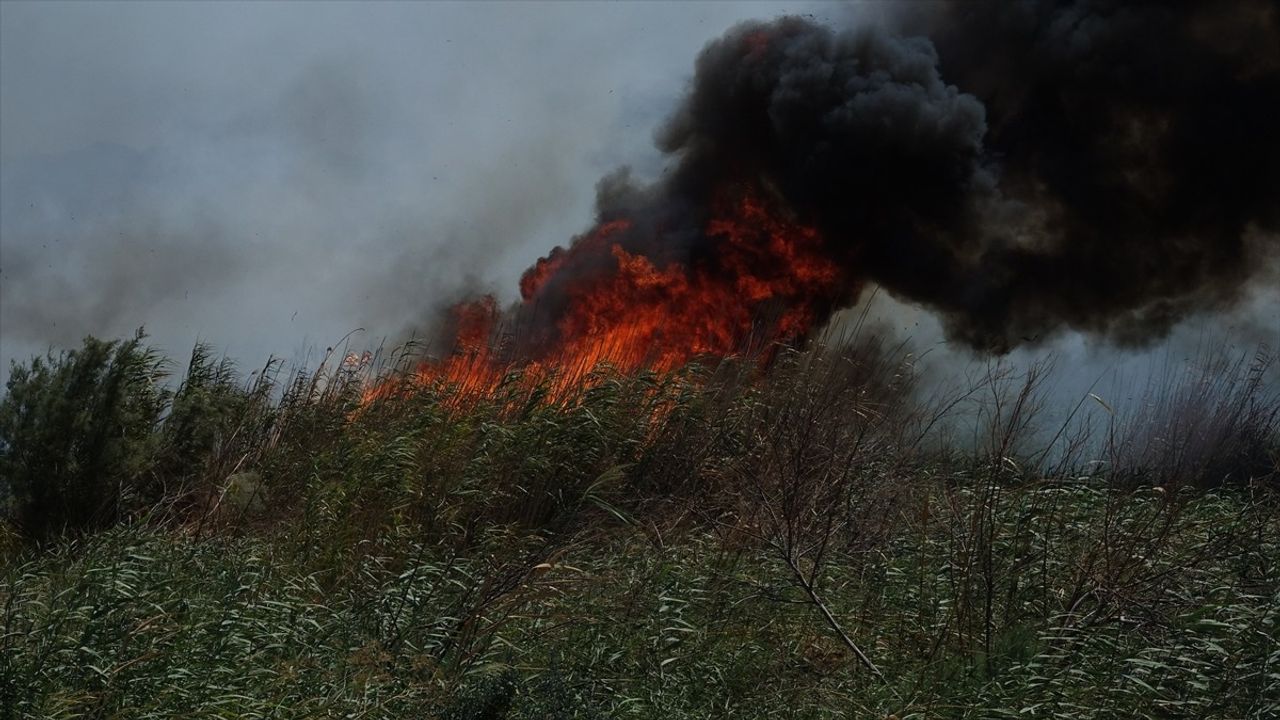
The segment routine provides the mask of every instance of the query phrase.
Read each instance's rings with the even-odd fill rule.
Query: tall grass
[[[1223,360],[1153,389],[1139,409],[1112,408],[1086,396],[1061,429],[1042,425],[1044,367],[1018,374],[996,367],[969,386],[926,399],[902,350],[870,338],[845,346],[777,351],[770,365],[731,360],[664,373],[621,374],[604,367],[570,387],[517,374],[463,403],[449,382],[416,382],[371,397],[368,382],[412,361],[333,355],[311,372],[286,372],[275,362],[248,376],[197,346],[180,380],[166,384],[167,365],[137,340],[101,343],[16,368],[0,410],[0,466],[13,493],[0,579],[0,717],[799,717],[1270,717],[1280,710],[1280,516],[1275,511],[1277,398],[1264,376],[1266,357]],[[938,429],[970,426],[972,442],[940,446]]]

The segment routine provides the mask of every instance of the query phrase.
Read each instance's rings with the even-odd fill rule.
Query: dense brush
[[[89,339],[82,349],[16,366],[0,409],[0,465],[8,494],[0,588],[0,717],[419,717],[466,718],[787,716],[1264,718],[1279,712],[1280,526],[1275,509],[1277,403],[1264,356],[1211,362],[1150,389],[1140,406],[1116,409],[1091,395],[1058,428],[1042,423],[1044,367],[1017,374],[995,365],[971,386],[928,392],[902,349],[872,339],[714,363],[666,372],[621,373],[604,366],[570,384],[512,373],[488,392],[463,394],[446,382],[406,382],[372,397],[367,388],[415,361],[334,355],[314,371],[287,373],[275,362],[248,376],[197,346],[181,379],[138,338],[116,344]]]

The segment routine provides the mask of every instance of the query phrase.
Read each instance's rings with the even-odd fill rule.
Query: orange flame
[[[652,238],[636,237],[632,221],[620,219],[600,224],[568,248],[557,248],[526,271],[520,281],[522,300],[504,315],[491,295],[452,307],[444,334],[452,339],[452,350],[441,359],[424,362],[415,371],[416,382],[450,385],[459,396],[492,392],[513,368],[522,371],[530,382],[550,381],[553,393],[578,385],[603,362],[626,374],[645,368],[666,373],[702,356],[717,359],[806,337],[855,284],[823,249],[824,240],[816,229],[784,215],[759,190],[747,189],[719,198],[703,231],[711,251],[705,259],[659,264],[642,250],[658,243]],[[557,309],[549,325],[522,332],[521,323],[533,317],[554,286]],[[573,259],[592,255],[592,273],[570,270]],[[372,392],[375,396],[390,390],[385,383]]]

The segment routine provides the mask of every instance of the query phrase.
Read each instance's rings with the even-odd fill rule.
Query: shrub
[[[278,364],[272,359],[247,386],[229,359],[215,360],[208,345],[197,344],[192,352],[185,376],[175,392],[160,432],[160,447],[155,465],[140,499],[149,507],[166,501],[181,513],[196,509],[220,492],[238,492],[257,482],[245,483],[249,476],[241,472],[247,462],[256,457],[275,418],[273,403],[274,377]],[[261,504],[256,488],[245,500],[250,505]],[[239,475],[239,483],[231,481]]]
[[[169,394],[158,382],[165,376],[165,364],[155,352],[143,345],[141,331],[131,340],[109,342],[87,337],[81,348],[32,360],[29,365],[14,364],[5,397],[0,402],[0,475],[7,479],[13,498],[13,514],[24,536],[38,540],[65,530],[88,530],[111,524],[121,515],[125,500],[154,461],[157,442],[155,430],[167,406]]]

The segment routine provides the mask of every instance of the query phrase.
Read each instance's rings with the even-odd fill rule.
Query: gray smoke
[[[179,356],[200,338],[255,366],[271,352],[301,359],[306,346],[322,349],[362,326],[354,342],[371,344],[432,318],[431,308],[478,287],[511,288],[524,265],[589,219],[594,179],[623,161],[645,161],[650,134],[679,92],[691,57],[710,34],[769,7],[721,3],[692,7],[397,4],[393,5],[0,3],[0,380],[12,360],[78,344],[82,335],[123,336],[144,324],[157,344]]]

